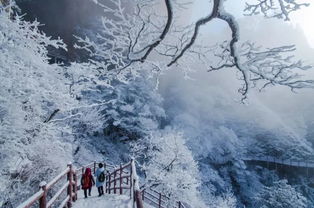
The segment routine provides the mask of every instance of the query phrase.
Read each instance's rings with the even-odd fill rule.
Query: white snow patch
[[[78,194],[78,201],[77,201],[73,204],[73,208],[85,208],[89,207],[96,208],[132,208],[132,201],[129,196],[125,195],[106,194],[102,195],[104,196],[98,197],[97,188],[93,187],[91,196],[85,199],[84,196],[83,190],[80,190]]]

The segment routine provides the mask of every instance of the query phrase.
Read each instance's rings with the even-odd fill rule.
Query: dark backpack
[[[105,173],[103,172],[102,171],[98,177],[98,181],[100,182],[104,182],[105,180]]]

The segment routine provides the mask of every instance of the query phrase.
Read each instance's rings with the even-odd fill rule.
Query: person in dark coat
[[[95,185],[95,182],[91,172],[91,169],[90,168],[86,168],[85,173],[82,175],[81,182],[82,189],[84,190],[84,195],[86,199],[87,197],[87,192],[88,190],[88,195],[91,196],[91,194],[92,186]]]

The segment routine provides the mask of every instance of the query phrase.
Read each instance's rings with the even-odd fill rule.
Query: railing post
[[[105,193],[107,193],[107,181],[108,177],[106,169],[106,164],[107,163],[103,162],[104,167],[105,179]]]
[[[108,191],[110,195],[111,192],[111,174],[109,174],[109,182]]]
[[[131,163],[130,168],[130,199],[132,199],[133,193],[132,194],[133,190],[132,188],[133,180],[133,171],[132,164],[132,160],[131,158],[131,162],[130,165]]]
[[[77,199],[77,193],[78,181],[77,174],[75,171],[74,176],[74,192],[75,196],[74,197],[74,201],[78,200]]]
[[[110,189],[108,189],[109,185],[109,179],[110,173],[111,172],[107,171],[106,180],[106,193],[110,193],[109,192],[108,190]]]
[[[96,167],[97,163],[98,162],[94,161],[94,165],[93,172],[95,175],[96,171]]]
[[[143,189],[142,192],[142,199],[144,202],[145,198],[145,189]]]
[[[133,201],[136,202],[135,188],[135,185],[136,181],[134,178],[133,181],[132,191],[133,195]]]
[[[124,194],[123,193],[122,186],[123,182],[122,175],[122,164],[120,164],[120,183],[119,181],[120,185],[120,195]]]
[[[162,196],[160,192],[159,194],[158,207],[159,208],[161,208],[161,200]]]
[[[135,195],[136,207],[139,208],[144,208],[141,198],[141,194],[139,190],[137,190],[135,191]]]
[[[69,197],[69,202],[68,200],[67,207],[70,208],[72,206],[73,194],[72,196],[73,190],[72,191],[73,185],[73,176],[72,167],[72,163],[69,163],[67,166],[69,167],[68,178],[69,185],[68,186],[68,193],[67,193]]]
[[[107,193],[108,181],[109,178],[107,174],[105,177],[106,181],[105,179],[105,193]]]
[[[116,194],[116,176],[117,170],[118,169],[114,170],[114,194]]]
[[[47,206],[47,191],[46,187],[47,183],[45,181],[41,182],[39,186],[41,187],[39,188],[43,190],[43,195],[39,200],[39,208],[46,208]]]
[[[132,185],[133,183],[132,190],[132,196],[133,204],[133,208],[135,208],[135,205],[137,205],[136,192],[135,187],[136,181],[133,177],[133,180]]]

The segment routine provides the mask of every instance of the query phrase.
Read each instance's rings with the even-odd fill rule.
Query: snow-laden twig
[[[299,3],[295,0],[256,0],[255,3],[246,3],[246,6],[244,10],[245,14],[245,15],[249,16],[261,14],[268,18],[273,18],[284,19],[285,21],[289,21],[290,19],[289,17],[290,13],[294,12],[302,8],[303,7],[307,7],[311,4],[307,3]]]

